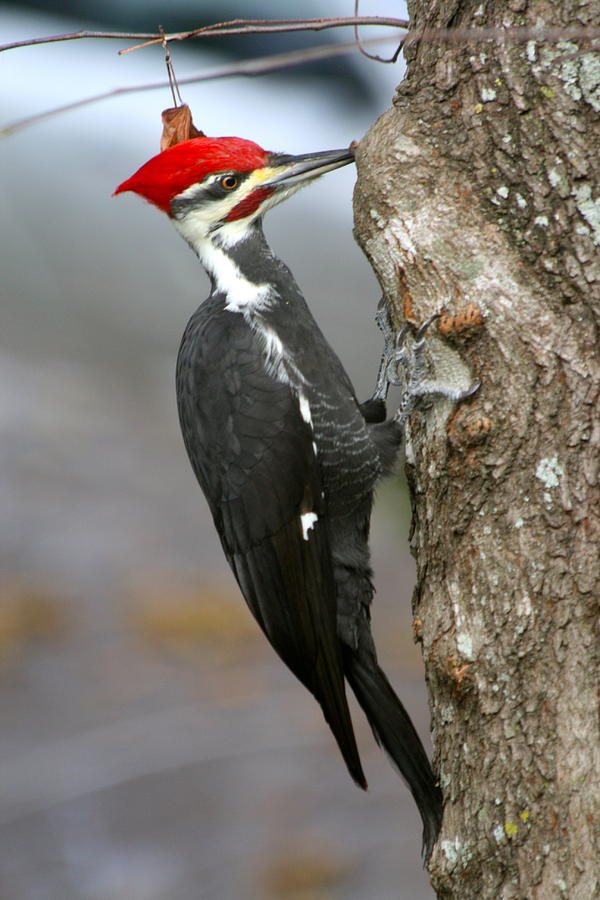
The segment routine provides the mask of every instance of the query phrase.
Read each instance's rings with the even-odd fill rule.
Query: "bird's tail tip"
[[[416,803],[423,822],[423,855],[425,862],[429,859],[440,830],[443,812],[443,801],[442,794],[420,739],[405,709],[373,656],[365,654],[360,655],[349,652],[345,660],[345,674],[368,720],[377,741],[383,748],[406,782]]]

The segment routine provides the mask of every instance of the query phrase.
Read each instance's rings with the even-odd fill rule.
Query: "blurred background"
[[[0,900],[336,900],[426,900],[433,896],[420,862],[420,820],[407,790],[376,746],[359,711],[354,716],[370,789],[366,795],[353,787],[315,702],[280,663],[254,625],[223,559],[208,511],[185,457],[176,417],[173,376],[178,343],[188,317],[208,292],[208,282],[196,259],[164,216],[131,195],[111,199],[113,188],[158,150],[161,109],[173,104],[167,89],[123,96],[39,123],[0,141],[1,218],[0,427],[1,576],[0,621]],[[387,108],[403,71],[353,54],[252,79],[234,78],[184,87],[196,124],[210,134],[238,134],[272,149],[295,153],[348,146]],[[330,175],[269,215],[265,229],[273,247],[289,264],[362,397],[372,390],[382,344],[372,319],[379,295],[376,281],[352,237],[351,199],[355,173],[350,167]],[[161,80],[165,74],[159,46],[117,57],[124,41],[80,41],[13,50],[0,56],[1,124],[111,88]],[[293,3],[190,2],[22,2],[0,6],[1,41],[79,30],[176,30],[237,17],[352,15],[353,3],[336,0]],[[372,527],[377,589],[374,624],[382,662],[424,737],[429,724],[420,656],[412,641],[410,601],[415,572],[407,548],[408,503],[398,478],[381,489]],[[353,37],[348,31],[231,38],[171,46],[179,78],[244,58]],[[403,3],[370,0],[361,13],[406,16]]]

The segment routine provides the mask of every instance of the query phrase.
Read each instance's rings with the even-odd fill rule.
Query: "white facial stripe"
[[[230,312],[250,314],[258,312],[271,302],[270,289],[267,284],[256,284],[245,278],[235,263],[222,249],[236,245],[247,236],[249,227],[255,219],[297,190],[300,185],[293,185],[287,190],[279,189],[270,196],[250,215],[230,222],[224,221],[232,210],[265,181],[271,177],[276,169],[266,167],[250,174],[237,189],[217,200],[202,202],[202,196],[208,184],[213,183],[227,173],[216,173],[201,183],[192,185],[179,195],[181,199],[198,202],[198,206],[190,208],[183,215],[174,217],[173,222],[182,236],[193,248],[215,283],[216,290],[229,296],[226,308]],[[279,363],[282,355],[277,354]]]
[[[246,233],[249,225],[258,217],[296,192],[303,184],[293,184],[286,188],[281,187],[273,191],[258,207],[255,211],[239,219],[229,222],[224,221],[232,210],[265,182],[269,180],[279,169],[267,167],[250,174],[236,189],[225,195],[221,199],[202,202],[206,187],[222,178],[224,173],[216,173],[200,183],[193,184],[178,195],[181,200],[198,201],[198,207],[191,209],[182,216],[173,220],[186,240],[196,249],[199,242],[212,234],[218,237],[224,247],[232,246],[242,240]]]
[[[205,268],[214,281],[216,290],[226,295],[229,301],[225,308],[231,312],[243,312],[262,309],[268,302],[271,290],[269,284],[256,284],[247,280],[242,274],[233,260],[208,237],[199,238],[194,227],[194,219],[188,215],[183,220],[173,220],[181,235],[193,246]]]
[[[213,235],[220,245],[224,247],[230,247],[234,246],[245,238],[248,232],[249,226],[252,222],[259,214],[259,211],[255,214],[222,224],[218,228],[214,230]]]
[[[233,246],[243,239],[247,232],[250,224],[260,216],[264,215],[267,211],[286,199],[302,187],[302,184],[290,186],[287,190],[280,189],[274,192],[260,203],[255,211],[239,219],[224,223],[217,228],[214,233],[225,247]],[[252,190],[261,185],[254,184]],[[242,202],[243,196],[237,202]],[[248,191],[244,196],[248,196]]]
[[[198,208],[190,210],[175,220],[181,223],[192,219],[188,227],[193,229],[197,236],[207,236],[217,223],[223,221],[236,206],[241,202],[257,187],[266,179],[261,170],[252,173],[242,181],[240,185],[229,193],[225,193],[221,199],[208,198],[204,197],[207,187],[219,181],[227,173],[221,172],[210,176],[200,183],[193,184],[178,195],[177,199],[198,202]]]

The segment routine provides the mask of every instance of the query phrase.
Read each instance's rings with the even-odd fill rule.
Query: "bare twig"
[[[155,33],[139,33],[117,32],[112,33],[96,31],[82,30],[81,31],[21,40],[7,43],[0,45],[0,52],[10,50],[49,43],[59,42],[83,39],[99,39],[132,40],[150,39],[155,38]]]
[[[193,30],[168,34],[164,36],[167,41],[182,40],[193,38],[212,37],[216,34],[254,34],[259,32],[272,33],[295,31],[316,31],[359,24],[367,26],[374,25],[406,29],[410,26],[407,20],[387,17],[362,17],[357,23],[354,17],[341,17],[337,18],[305,19],[261,19],[247,20],[237,19],[226,22],[216,23]],[[81,31],[23,40],[0,45],[0,52],[39,44],[93,38],[124,40],[143,40],[147,43],[138,46],[146,46],[150,43],[160,43],[164,39],[160,33],[141,33]]]
[[[255,76],[279,69],[317,60],[345,54],[354,51],[357,47],[356,42],[330,44],[240,61],[228,66],[224,66],[202,73],[178,79],[179,85],[215,80],[233,76]],[[81,107],[126,94],[169,87],[169,80],[139,85],[120,87],[85,98],[30,116],[18,120],[0,129],[0,137],[5,137],[42,120]],[[383,41],[398,40],[389,36],[369,39],[363,43],[370,44]]]
[[[400,41],[394,53],[391,57],[385,58],[375,54],[369,53],[365,48],[359,33],[359,26],[357,22],[360,17],[359,12],[360,0],[355,0],[354,11],[355,22],[354,27],[354,33],[356,41],[359,45],[359,49],[362,55],[369,59],[387,64],[396,62],[404,43],[404,38]]]
[[[167,40],[183,40],[189,38],[213,37],[212,36],[266,33],[278,33],[302,31],[320,31],[324,29],[354,25],[356,30],[356,17],[339,17],[337,18],[302,19],[236,19],[215,23],[192,30],[167,36]],[[387,17],[362,17],[358,24],[369,25],[381,25],[406,30],[409,26],[409,21]],[[156,38],[131,47],[120,50],[118,54],[124,54],[157,43]]]

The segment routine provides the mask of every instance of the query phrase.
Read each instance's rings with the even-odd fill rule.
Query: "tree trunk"
[[[589,900],[598,895],[599,747],[597,637],[595,625],[600,588],[600,447],[598,322],[600,310],[600,128],[600,57],[589,44],[505,41],[493,43],[417,43],[408,48],[408,71],[390,109],[378,120],[357,149],[359,176],[355,197],[356,235],[373,265],[397,324],[443,310],[437,337],[433,326],[429,343],[435,374],[466,387],[475,376],[483,381],[479,393],[456,409],[442,401],[413,417],[407,432],[407,468],[414,502],[413,543],[419,569],[414,601],[415,634],[422,645],[430,694],[436,764],[445,798],[444,825],[429,866],[437,897],[463,899]],[[413,28],[589,24],[599,8],[595,1],[413,0]]]

